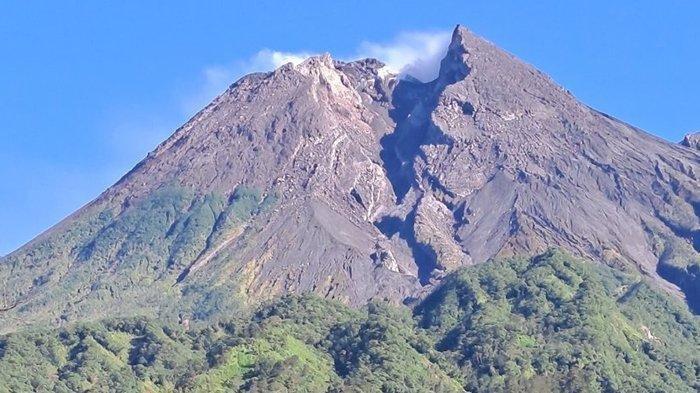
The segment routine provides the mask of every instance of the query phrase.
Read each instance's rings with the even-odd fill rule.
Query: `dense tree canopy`
[[[431,294],[412,309],[374,302],[359,310],[311,296],[283,298],[254,312],[216,323],[193,321],[190,330],[181,325],[165,324],[145,317],[80,324],[58,331],[35,329],[0,337],[0,392],[45,391],[65,392],[84,391],[294,391],[407,392],[511,391],[697,391],[700,368],[700,326],[683,304],[653,290],[642,280],[554,252],[530,259],[509,259],[466,268],[451,275]]]

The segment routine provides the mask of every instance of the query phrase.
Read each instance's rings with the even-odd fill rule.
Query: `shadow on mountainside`
[[[397,206],[403,204],[407,195],[412,188],[417,189],[418,195],[410,211],[404,219],[394,216],[385,216],[375,222],[375,226],[388,238],[396,235],[405,240],[412,253],[413,258],[417,266],[419,281],[423,286],[428,283],[432,273],[438,265],[437,254],[431,245],[418,242],[415,230],[415,224],[417,209],[422,197],[422,189],[418,181],[416,163],[428,161],[424,151],[420,147],[428,145],[452,145],[453,141],[432,122],[431,113],[436,109],[440,95],[446,86],[464,78],[466,72],[459,76],[445,75],[441,72],[441,76],[432,82],[424,83],[411,78],[400,79],[392,93],[392,108],[389,114],[396,125],[392,133],[386,134],[380,141],[381,148],[380,157],[394,192]],[[433,187],[436,180],[430,178],[429,184]]]

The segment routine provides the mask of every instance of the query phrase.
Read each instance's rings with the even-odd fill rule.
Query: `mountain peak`
[[[462,79],[468,74],[469,70],[466,57],[469,52],[468,46],[470,40],[475,38],[473,34],[465,27],[461,25],[457,25],[452,34],[452,38],[445,56],[441,62],[439,75],[439,79],[445,80],[449,83],[453,83],[458,80]]]
[[[440,79],[449,84],[462,80],[471,72],[478,72],[479,78],[483,83],[496,85],[501,88],[513,90],[509,93],[515,93],[519,90],[521,82],[535,82],[532,77],[537,74],[542,75],[533,68],[499,47],[475,34],[467,28],[461,25],[457,25],[452,34],[451,40],[440,67]],[[554,84],[547,78],[549,84]],[[528,81],[518,79],[528,79]]]
[[[698,151],[668,144],[585,106],[539,71],[461,26],[456,27],[436,81],[425,83],[385,77],[381,62],[368,59],[345,63],[323,55],[243,78],[178,130],[126,176],[95,201],[0,263],[0,279],[10,291],[0,305],[0,332],[15,321],[63,321],[94,316],[113,306],[113,314],[151,311],[162,304],[176,311],[195,312],[206,287],[227,299],[260,302],[282,294],[312,292],[358,306],[370,299],[387,298],[398,302],[420,296],[447,271],[506,255],[533,255],[553,247],[625,269],[635,269],[675,291],[667,280],[682,286],[690,302],[700,307],[695,260],[700,261],[700,216],[694,206],[700,198]]]
[[[467,48],[467,40],[476,38],[474,34],[466,27],[458,24],[453,31],[450,45],[450,49],[461,47],[459,48]]]

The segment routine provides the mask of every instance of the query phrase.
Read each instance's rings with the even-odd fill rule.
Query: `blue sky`
[[[416,60],[411,54],[432,55],[433,47],[459,22],[547,73],[587,104],[671,141],[677,141],[688,131],[700,129],[700,99],[697,91],[700,86],[700,1],[579,2],[543,1],[381,1],[260,1],[252,2],[175,2],[127,1],[105,5],[100,2],[3,2],[0,6],[0,196],[0,255],[10,252],[90,200],[114,182],[205,103],[243,72],[268,68],[293,55],[328,52],[341,59],[370,54],[388,57],[399,65]],[[396,54],[409,52],[407,60]]]

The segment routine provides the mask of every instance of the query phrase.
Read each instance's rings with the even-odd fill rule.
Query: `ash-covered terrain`
[[[462,27],[456,28],[436,80],[424,84],[409,76],[390,75],[377,59],[343,62],[326,55],[241,78],[154,150],[142,162],[98,198],[0,262],[2,286],[0,330],[9,331],[37,322],[61,325],[79,320],[140,314],[165,317],[185,313],[204,320],[222,310],[258,304],[285,294],[312,293],[356,307],[376,298],[409,304],[425,297],[448,272],[501,257],[537,255],[552,247],[642,277],[677,297],[684,298],[695,312],[700,308],[700,154],[692,135],[681,144],[672,144],[586,106],[545,75]]]

